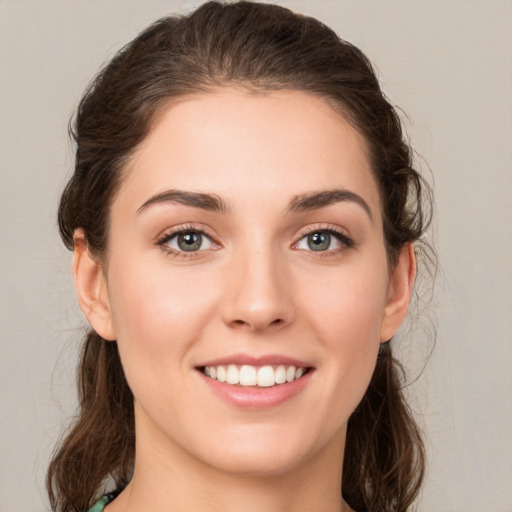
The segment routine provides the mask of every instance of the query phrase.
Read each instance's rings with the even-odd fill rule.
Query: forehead
[[[161,110],[148,135],[128,162],[117,200],[131,200],[139,203],[147,196],[172,188],[216,193],[230,201],[250,203],[256,200],[286,201],[294,195],[332,188],[345,188],[362,195],[374,210],[379,211],[379,193],[372,171],[365,140],[360,133],[324,100],[311,94],[297,91],[274,91],[266,93],[256,93],[236,88],[223,88],[212,92],[196,94],[174,101]]]

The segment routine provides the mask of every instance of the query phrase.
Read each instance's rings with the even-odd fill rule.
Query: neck
[[[147,443],[140,441],[149,437],[138,435],[136,461],[133,479],[129,485],[113,503],[107,507],[106,512],[161,512],[194,510],[204,512],[220,511],[225,512],[259,512],[263,510],[269,512],[350,512],[351,510],[341,497],[341,475],[345,436],[339,436],[312,457],[294,467],[262,474],[222,471],[192,457],[179,447],[173,445],[162,451],[162,443],[156,442]]]

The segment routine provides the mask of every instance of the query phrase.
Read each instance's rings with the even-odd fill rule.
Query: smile
[[[304,367],[297,367],[293,365],[280,365],[276,366],[268,365],[263,366],[241,365],[230,364],[228,365],[204,366],[201,371],[210,378],[220,382],[243,387],[261,387],[266,388],[292,382],[299,379],[308,372],[308,368]]]

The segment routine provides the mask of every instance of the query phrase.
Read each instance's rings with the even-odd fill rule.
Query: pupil
[[[330,235],[327,233],[316,232],[308,236],[308,245],[311,250],[316,251],[321,251],[329,249],[331,239]]]
[[[188,232],[190,233],[180,234],[178,238],[178,245],[181,250],[189,252],[198,250],[201,246],[202,241],[202,237],[200,233]]]

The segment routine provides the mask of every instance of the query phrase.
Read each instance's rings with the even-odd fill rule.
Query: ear
[[[80,307],[93,329],[103,338],[107,340],[116,340],[115,330],[114,332],[107,285],[102,265],[93,256],[90,252],[84,230],[80,228],[75,230],[73,238],[74,245],[73,262],[73,274]]]
[[[388,297],[383,316],[381,327],[381,342],[385,342],[389,341],[399,328],[403,322],[407,314],[412,294],[416,272],[416,265],[414,247],[412,243],[408,243],[400,251],[397,263],[391,271],[388,290]]]

